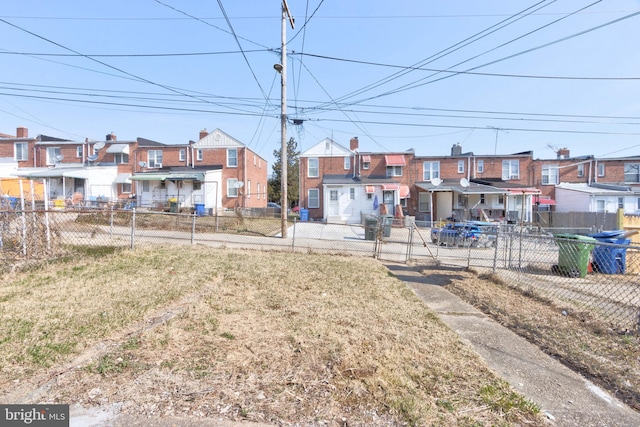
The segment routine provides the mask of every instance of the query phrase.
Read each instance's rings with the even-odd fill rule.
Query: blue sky
[[[301,121],[302,125],[288,125],[288,137],[294,137],[303,152],[327,136],[348,147],[351,136],[359,137],[361,150],[378,152],[414,149],[417,155],[448,155],[453,143],[477,154],[504,154],[533,150],[535,158],[554,158],[554,149],[568,147],[572,156],[592,154],[603,158],[640,155],[640,57],[636,48],[640,35],[640,0],[592,1],[477,1],[287,0],[297,25],[287,28],[287,111],[289,119]],[[0,14],[0,132],[14,135],[16,126],[28,126],[31,137],[40,134],[77,140],[101,139],[112,130],[122,141],[141,137],[168,143],[184,143],[198,138],[199,130],[219,128],[251,147],[271,163],[273,151],[280,148],[280,76],[272,67],[280,61],[281,29],[280,0],[213,1],[141,0],[52,1],[23,0],[5,3]]]

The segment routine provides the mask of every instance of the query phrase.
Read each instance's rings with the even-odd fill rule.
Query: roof
[[[215,129],[206,136],[193,144],[193,148],[204,148],[227,147],[245,147],[246,145],[224,132],[219,129]]]
[[[506,194],[509,192],[492,186],[469,182],[467,186],[463,186],[459,180],[450,180],[444,179],[442,183],[436,186],[431,182],[420,182],[415,184],[417,188],[425,191],[442,192],[455,192],[465,194]]]
[[[300,154],[300,157],[308,158],[311,157],[344,157],[353,155],[353,152],[347,148],[329,138],[326,138],[321,141]]]
[[[382,176],[354,177],[351,173],[346,175],[324,175],[322,183],[325,185],[371,185],[394,184],[399,185],[399,183],[390,178]]]
[[[589,185],[585,183],[561,183],[556,186],[556,190],[563,190],[574,191],[592,195],[620,195],[624,194],[628,195],[640,192],[640,189],[636,189],[628,186],[605,184],[593,185]]]

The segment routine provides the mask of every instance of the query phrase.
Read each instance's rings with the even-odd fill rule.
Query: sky
[[[533,150],[534,158],[551,159],[558,148],[568,148],[572,156],[623,157],[640,155],[640,0],[581,1],[573,0],[482,0],[402,0],[286,0],[294,21],[294,29],[286,21],[286,86],[287,139],[294,138],[302,152],[328,137],[348,148],[351,137],[358,137],[361,151],[398,152],[414,149],[417,156],[448,156],[454,143],[477,155],[508,154]],[[23,0],[4,3],[0,15],[0,133],[15,135],[16,127],[28,127],[31,138],[40,134],[73,140],[102,140],[113,131],[121,141],[140,137],[174,145],[198,139],[199,131],[221,129],[273,163],[273,152],[280,149],[281,75],[273,67],[281,62],[282,32],[281,0],[114,0],[74,1]]]

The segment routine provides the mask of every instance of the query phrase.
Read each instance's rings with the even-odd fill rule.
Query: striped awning
[[[370,163],[371,161],[371,156],[369,155],[363,155],[362,157],[362,161],[365,163]]]
[[[410,196],[410,190],[409,186],[405,185],[402,185],[400,186],[399,195],[401,199],[409,198]]]
[[[385,191],[398,191],[400,186],[398,185],[400,184],[382,184],[382,189]]]
[[[365,192],[368,194],[374,193],[374,188],[376,188],[372,185],[366,185],[365,188]]]
[[[386,166],[404,166],[407,164],[403,155],[385,155],[385,160]]]

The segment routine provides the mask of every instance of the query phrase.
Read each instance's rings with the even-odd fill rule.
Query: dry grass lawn
[[[411,425],[472,426],[543,425],[537,409],[499,378],[401,282],[373,259],[275,252],[239,251],[201,247],[173,246],[122,252],[94,248],[32,271],[21,272],[4,277],[0,290],[0,402],[24,403],[30,400],[100,406],[123,402],[122,411],[136,415],[210,417],[267,422],[279,425]]]

